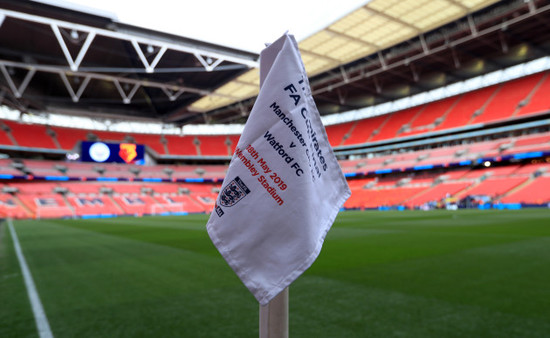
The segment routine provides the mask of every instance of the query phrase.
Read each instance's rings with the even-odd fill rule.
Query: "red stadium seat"
[[[396,112],[390,114],[388,118],[385,122],[380,128],[378,133],[372,137],[369,141],[373,142],[375,141],[392,139],[397,137],[399,133],[405,125],[409,124],[412,119],[418,114],[422,112],[423,106],[419,106]]]
[[[232,155],[235,151],[237,145],[240,138],[240,135],[228,135],[228,136],[230,143],[230,152]]]
[[[17,195],[29,211],[31,211],[35,218],[54,218],[71,217],[75,215],[73,211],[65,202],[63,197],[57,194],[35,194],[27,193],[29,194]]]
[[[482,113],[473,119],[472,123],[483,123],[492,122],[509,118],[520,108],[519,104],[528,97],[542,77],[541,73],[538,74],[514,80],[500,85],[495,94],[491,97],[490,101],[484,109]]]
[[[198,137],[200,144],[200,156],[227,156],[231,155],[231,151],[228,145],[228,141],[226,135],[212,135],[214,136],[206,135],[202,135]]]
[[[0,130],[0,145],[7,145],[11,146],[16,144],[12,141],[11,135],[12,134],[8,135],[8,132],[4,131],[1,127]],[[0,121],[0,127],[2,122],[3,121]]]
[[[501,203],[520,203],[540,205],[548,205],[550,202],[550,176],[542,176],[532,180],[527,181],[525,185],[507,195],[501,199]]]
[[[471,182],[466,181],[462,182],[455,182],[443,183],[426,190],[425,191],[406,202],[406,205],[411,208],[415,207],[419,207],[428,202],[437,202],[444,198],[452,196],[463,190],[467,187],[473,183]]]
[[[9,194],[0,193],[0,217],[4,218],[8,217],[13,218],[27,218],[32,216],[31,212],[22,206],[22,204],[16,197]]]
[[[458,97],[454,97],[430,103],[427,104],[420,114],[417,114],[410,123],[410,129],[399,135],[402,137],[428,132],[436,128],[436,120],[440,123],[457,102],[459,98]]]
[[[349,123],[344,123],[333,125],[326,126],[326,130],[328,139],[332,147],[336,147],[342,145],[345,140],[346,136],[348,136],[350,132],[352,127],[354,126],[355,122],[347,122]]]
[[[144,145],[150,148],[159,155],[163,155],[166,154],[165,146],[161,141],[161,135],[149,134],[131,134],[135,141],[135,143]]]
[[[458,98],[458,102],[452,108],[447,115],[442,123],[435,128],[435,130],[441,130],[462,127],[470,124],[474,116],[473,115],[483,107],[489,100],[497,88],[497,86],[492,86],[463,94]]]
[[[47,128],[43,125],[33,124],[22,124],[12,121],[3,120],[3,123],[7,125],[11,129],[11,133],[19,146],[26,147],[37,148],[58,149],[52,138],[47,132]]]
[[[497,197],[508,192],[508,191],[526,181],[528,179],[524,177],[505,177],[503,178],[489,178],[483,181],[477,185],[468,190],[464,191],[457,195],[458,198],[463,198],[469,195],[483,195],[488,196],[492,198]]]
[[[167,147],[170,155],[181,155],[196,156],[198,155],[197,148],[196,144],[194,142],[195,136],[184,136],[166,135],[165,138],[167,141]]]
[[[376,116],[376,117],[364,119],[356,122],[350,132],[351,132],[350,136],[344,141],[343,145],[350,145],[366,143],[373,135],[374,132],[379,129],[382,124],[390,117],[387,113],[386,115]]]
[[[517,113],[516,116],[524,116],[537,114],[541,113],[546,112],[550,109],[550,99],[548,95],[550,91],[550,73],[546,72],[544,75],[544,77],[535,89],[531,97],[526,99],[526,105],[521,108]]]
[[[76,147],[79,142],[87,140],[87,135],[91,132],[86,130],[80,129],[68,128],[56,127],[52,127],[56,135],[56,137],[62,149],[67,150],[72,150]]]

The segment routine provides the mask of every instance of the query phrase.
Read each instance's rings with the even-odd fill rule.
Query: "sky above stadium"
[[[258,53],[265,47],[265,43],[272,42],[287,31],[300,41],[304,39],[368,2],[368,0],[344,0],[321,2],[317,0],[281,0],[271,1],[237,0],[184,1],[164,0],[143,1],[129,0],[72,0],[68,1],[48,0],[37,0],[43,2],[60,4],[65,7],[69,6],[85,7],[116,16],[120,22],[235,48]]]

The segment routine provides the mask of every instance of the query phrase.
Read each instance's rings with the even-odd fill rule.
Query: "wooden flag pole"
[[[287,287],[282,291],[265,306],[259,306],[259,338],[288,338],[289,334],[288,327],[288,300],[289,288]]]

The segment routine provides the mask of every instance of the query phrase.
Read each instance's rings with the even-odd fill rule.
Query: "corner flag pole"
[[[222,256],[261,305],[259,310],[260,338],[288,338],[288,292],[286,288],[311,266],[319,254],[326,235],[351,192],[330,144],[312,95],[306,71],[303,64],[296,39],[291,35],[285,34],[260,53],[260,90],[236,148],[212,213],[206,226],[210,238]]]
[[[288,314],[289,288],[287,287],[282,291],[265,306],[259,305],[259,338],[289,338],[288,321]]]

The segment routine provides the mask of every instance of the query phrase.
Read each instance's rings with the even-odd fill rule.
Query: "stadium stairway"
[[[493,122],[499,120],[508,119],[520,109],[521,103],[523,101],[532,94],[535,87],[541,80],[543,77],[543,73],[537,74],[510,81],[499,85],[498,87],[482,109],[482,113],[476,116],[472,119],[471,123],[482,123]]]
[[[512,193],[506,194],[508,195],[501,199],[503,203],[520,203],[533,204],[550,203],[550,176],[538,176],[529,184],[527,184],[516,191]]]
[[[454,198],[456,194],[470,185],[471,185],[471,182],[466,182],[456,181],[454,182],[443,182],[435,185],[423,191],[412,198],[408,200],[404,203],[408,208],[420,207],[426,203],[435,201],[439,201],[447,197]]]
[[[52,136],[47,133],[46,126],[37,124],[21,124],[16,122],[10,121],[5,120],[4,122],[10,129],[17,146],[18,145],[24,147],[36,148],[57,149],[57,147],[52,138]]]
[[[5,194],[1,194],[5,196],[0,196],[0,200],[2,201],[2,206],[4,207],[0,215],[3,215],[4,217],[21,218],[34,218],[34,213],[16,196],[9,195]],[[7,206],[8,199],[16,205],[12,207]]]
[[[455,198],[459,198],[459,196],[467,196],[469,191],[473,189],[481,183],[481,181],[479,180],[475,180],[470,182],[470,184],[455,192],[451,197]]]
[[[546,72],[544,77],[538,85],[534,90],[531,97],[528,98],[525,103],[521,109],[516,112],[514,116],[524,116],[531,115],[550,110],[550,103],[548,99],[548,94],[550,91],[550,72]]]
[[[75,208],[72,206],[67,197],[66,194],[60,194],[62,198],[62,199],[73,215],[76,217],[77,214]]]
[[[17,145],[17,143],[11,132],[10,128],[0,120],[0,144],[5,145]]]
[[[108,194],[107,196],[109,200],[115,207],[118,210],[119,214],[124,214],[125,212],[124,210],[119,204],[113,197],[111,194]]]

